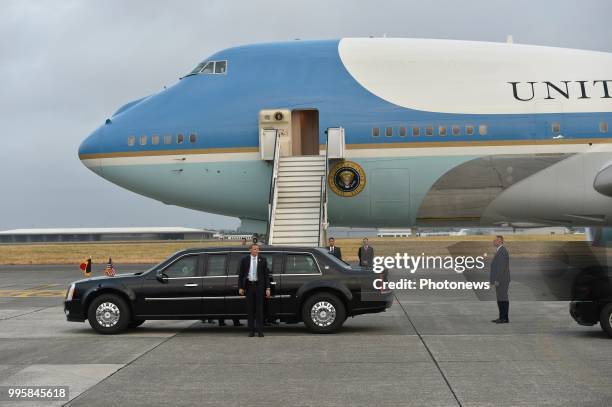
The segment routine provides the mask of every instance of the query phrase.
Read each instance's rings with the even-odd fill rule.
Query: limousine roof
[[[210,247],[190,248],[184,249],[179,251],[178,253],[191,253],[208,252],[231,251],[235,252],[240,251],[249,251],[250,245],[245,246],[247,247],[239,246],[214,246]],[[264,245],[260,247],[260,251],[264,252],[269,251],[283,251],[306,252],[311,252],[318,251],[319,248],[296,246],[274,246]]]

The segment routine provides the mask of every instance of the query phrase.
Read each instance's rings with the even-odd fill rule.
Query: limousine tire
[[[305,324],[313,333],[331,333],[339,329],[342,325],[346,318],[346,312],[344,304],[335,294],[324,292],[314,294],[306,299],[302,308],[302,316]]]
[[[128,324],[128,328],[133,329],[131,328],[136,328],[142,325],[146,320],[142,319],[135,319],[137,320],[133,320]]]
[[[88,320],[92,328],[97,332],[101,334],[116,334],[126,330],[130,321],[130,311],[128,306],[122,298],[114,294],[102,294],[91,302],[88,311]]]
[[[603,331],[609,335],[611,338],[612,336],[612,303],[610,303],[603,307],[603,308],[600,315],[600,325]]]

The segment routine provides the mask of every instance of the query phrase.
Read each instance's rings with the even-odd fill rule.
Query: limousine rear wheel
[[[342,325],[346,318],[346,313],[344,303],[336,296],[329,293],[321,292],[323,293],[316,293],[304,301],[302,312],[303,321],[310,330],[316,333],[331,333],[339,329]]]
[[[91,302],[88,311],[88,319],[91,326],[96,332],[103,334],[115,334],[125,330],[130,322],[130,315],[129,307],[121,297],[113,294],[102,294]]]
[[[602,329],[605,332],[610,336],[612,337],[612,303],[608,303],[602,310],[600,316],[600,325]]]

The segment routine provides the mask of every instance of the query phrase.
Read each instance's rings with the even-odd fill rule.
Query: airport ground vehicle
[[[248,252],[246,248],[219,248],[191,249],[178,252],[147,271],[110,277],[94,277],[74,282],[69,287],[65,301],[65,313],[68,321],[88,321],[93,329],[102,334],[114,334],[142,324],[145,320],[164,319],[247,318],[246,299],[238,294],[238,263]],[[374,290],[373,280],[387,278],[387,273],[377,274],[370,270],[351,266],[330,255],[322,248],[276,247],[263,247],[260,255],[266,258],[271,272],[272,296],[266,303],[266,316],[285,322],[304,322],[311,331],[317,333],[330,333],[340,328],[347,317],[361,314],[382,312],[391,306],[393,299],[392,291]]]

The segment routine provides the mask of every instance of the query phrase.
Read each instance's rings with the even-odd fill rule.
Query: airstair
[[[314,155],[280,156],[280,134],[275,134],[272,177],[270,187],[268,227],[268,244],[274,245],[307,246],[314,247],[326,245],[328,224],[327,215],[327,177],[330,158],[328,144],[325,145],[325,154]],[[342,133],[342,143],[344,140],[343,128]]]

